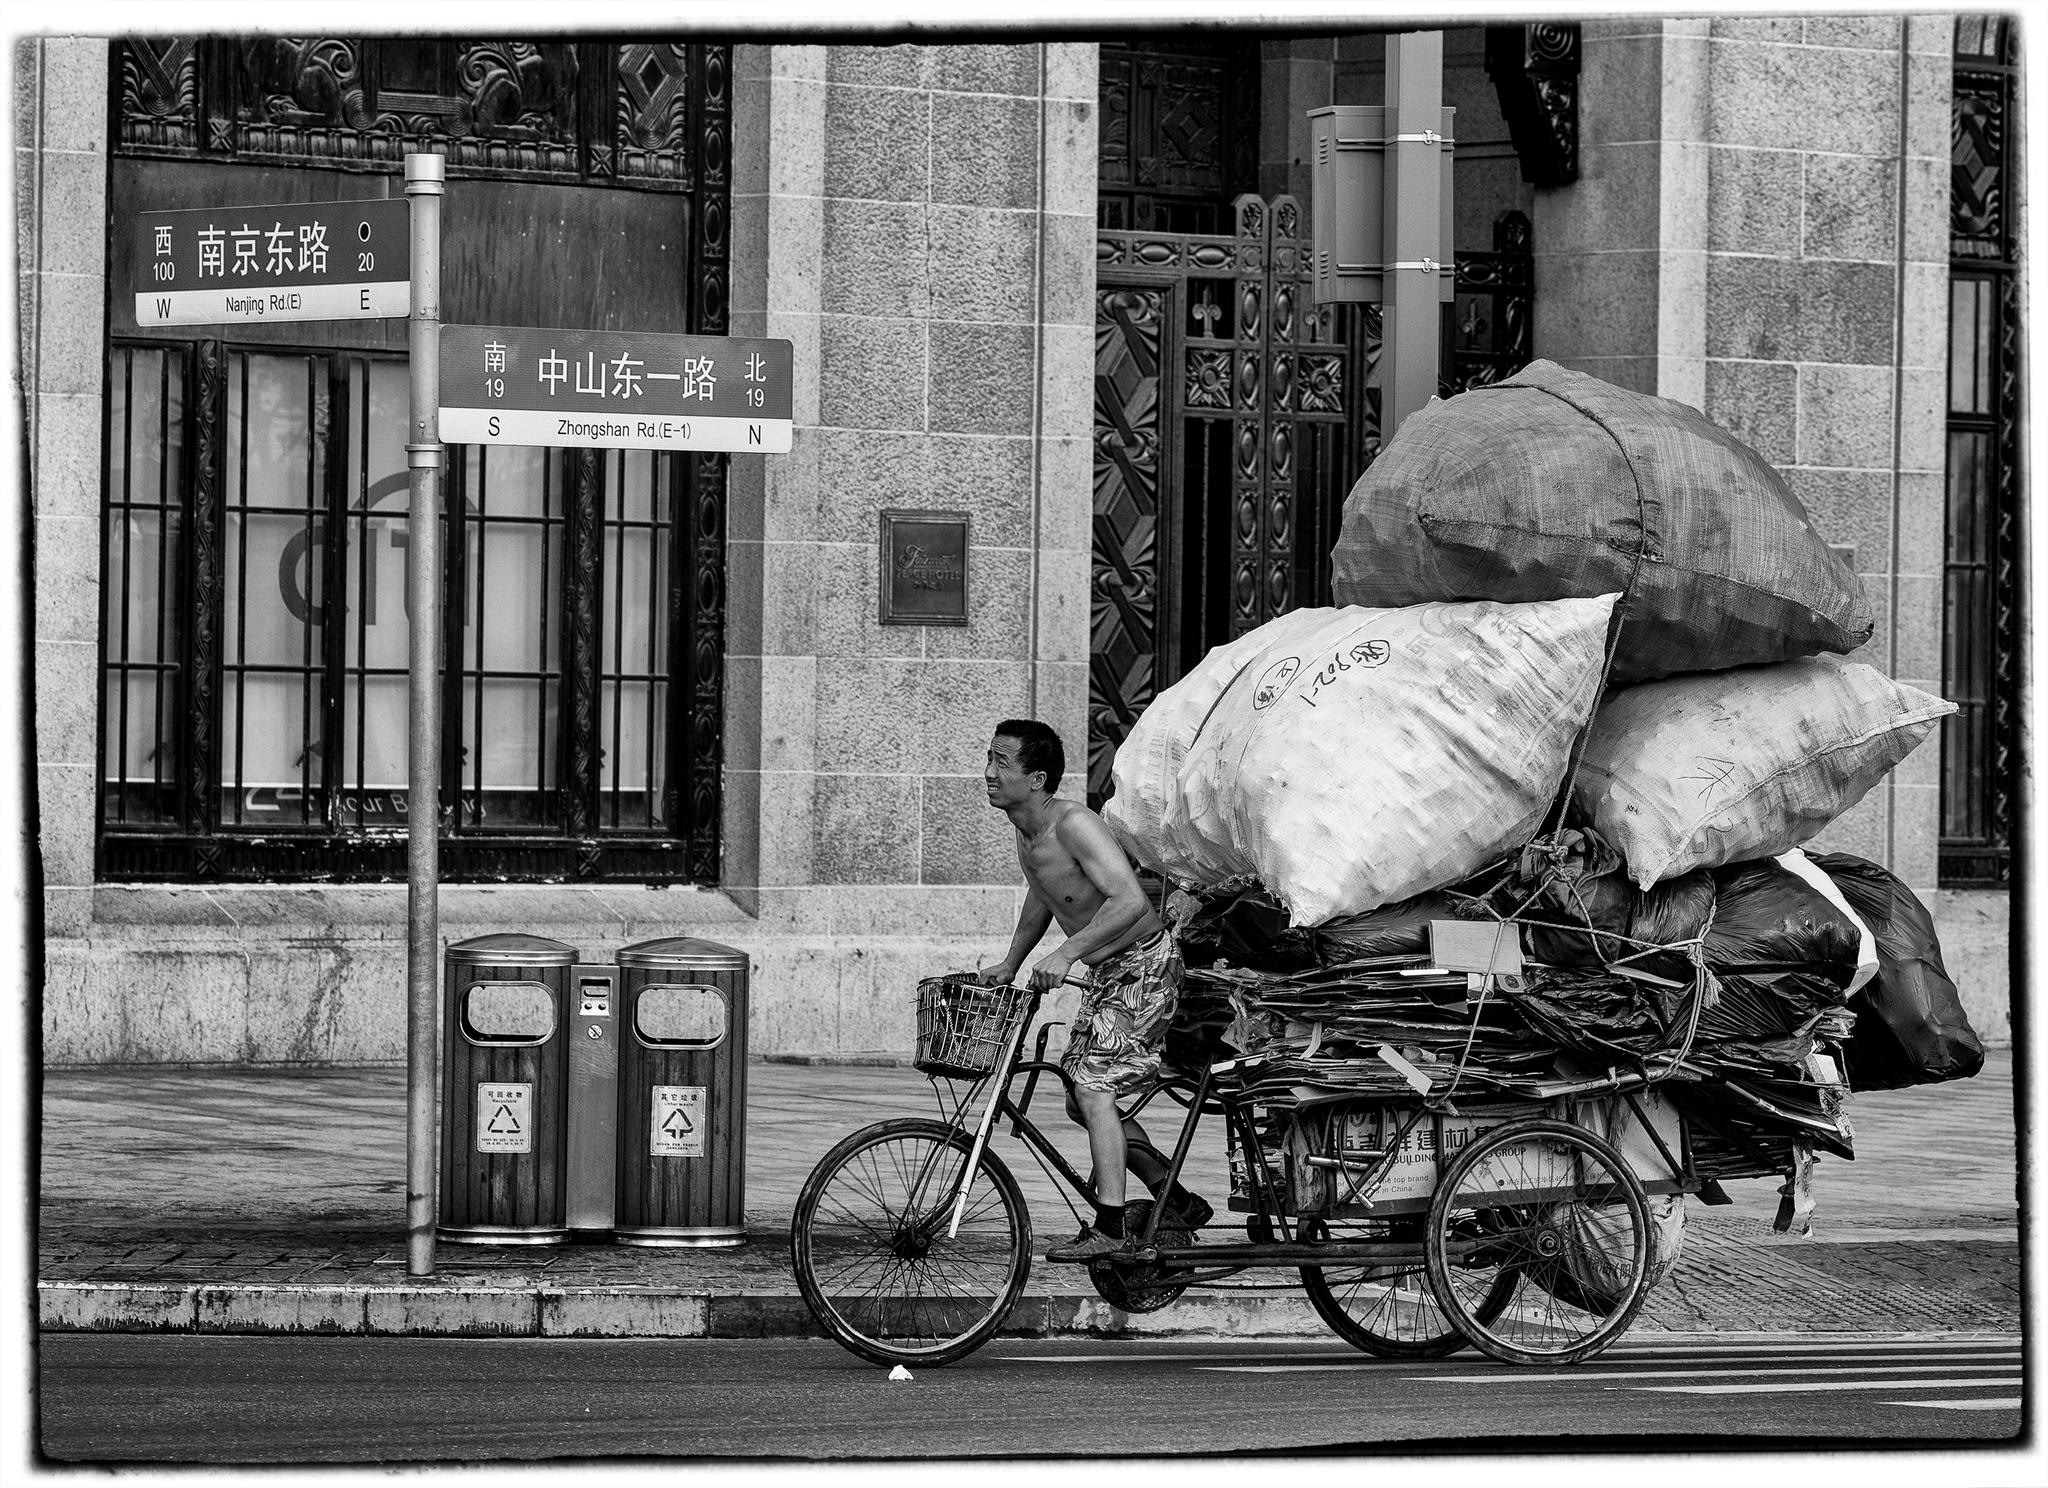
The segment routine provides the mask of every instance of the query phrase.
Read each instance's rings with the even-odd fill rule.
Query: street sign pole
[[[407,1271],[411,1276],[432,1276],[435,1256],[437,1128],[436,1109],[439,970],[438,945],[438,854],[441,730],[439,675],[441,643],[440,485],[444,451],[439,432],[440,357],[439,264],[441,200],[445,178],[445,158],[432,152],[404,156],[405,193],[411,206],[411,305],[408,326],[410,390],[408,551],[409,557],[408,940]]]

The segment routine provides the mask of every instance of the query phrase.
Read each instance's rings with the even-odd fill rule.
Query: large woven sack
[[[1342,603],[1388,607],[1435,600],[1535,601],[1618,592],[1628,593],[1613,672],[1619,683],[1853,649],[1871,636],[1872,624],[1857,577],[1828,547],[1785,482],[1760,456],[1689,406],[1622,389],[1539,360],[1510,379],[1430,404],[1410,417],[1349,493],[1333,555],[1333,594]]]
[[[1113,792],[1103,816],[1131,853],[1154,868],[1184,882],[1210,885],[1243,871],[1199,833],[1187,830],[1180,794],[1180,776],[1187,752],[1223,693],[1258,655],[1314,632],[1327,623],[1328,609],[1293,610],[1234,640],[1212,648],[1181,680],[1159,693],[1143,711],[1116,752],[1112,767]]]
[[[1410,897],[1468,875],[1534,834],[1560,786],[1573,737],[1594,707],[1613,596],[1542,604],[1430,604],[1392,611],[1352,608],[1297,611],[1213,653],[1151,705],[1117,753],[1105,817],[1139,861],[1175,879],[1204,884],[1253,875],[1287,908],[1291,925],[1312,925]]]
[[[1956,705],[1895,681],[1870,666],[1829,657],[1810,657],[1775,665],[1665,679],[1612,693],[1594,720],[1574,788],[1574,809],[1623,855],[1630,877],[1642,888],[1697,868],[1775,856],[1808,840],[1848,808],[1924,739]]]

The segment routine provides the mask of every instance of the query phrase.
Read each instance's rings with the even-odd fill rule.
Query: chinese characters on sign
[[[408,204],[403,198],[150,212],[139,215],[135,315],[138,325],[399,318],[409,313],[411,264]]]
[[[967,584],[968,519],[966,513],[910,510],[886,510],[881,513],[881,565],[880,624],[963,625],[968,623]]]
[[[440,435],[445,442],[786,453],[792,442],[792,350],[788,341],[523,327],[442,326]]]

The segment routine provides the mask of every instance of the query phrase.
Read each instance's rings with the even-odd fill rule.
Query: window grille
[[[2018,766],[2017,706],[2019,440],[2021,332],[2016,214],[2011,211],[2020,130],[2016,112],[2017,40],[2010,17],[1958,16],[1954,30],[1946,508],[1942,689],[1959,709],[1942,723],[1940,882],[1949,887],[1998,886],[2009,882],[2014,783]]]
[[[408,801],[407,381],[403,360],[369,353],[116,343],[109,362],[101,868],[104,878],[402,878]],[[707,765],[683,754],[716,699],[717,672],[689,664],[707,638],[717,650],[720,535],[700,514],[723,490],[723,461],[653,453],[464,446],[453,450],[445,492],[443,864],[448,877],[703,880],[715,875],[715,791],[677,790]],[[198,399],[187,392],[193,360],[218,370]],[[219,452],[212,462],[187,458],[193,444]]]

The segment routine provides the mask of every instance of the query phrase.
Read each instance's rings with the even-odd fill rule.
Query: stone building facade
[[[689,220],[703,256],[706,213],[723,215],[722,327],[709,326],[701,294],[661,327],[788,339],[796,350],[795,447],[786,457],[734,456],[722,468],[712,599],[697,599],[696,624],[715,624],[716,747],[691,756],[714,784],[715,856],[673,873],[508,871],[487,855],[440,896],[445,939],[516,928],[566,940],[594,960],[650,937],[693,933],[742,948],[753,960],[753,1051],[838,1057],[907,1052],[917,976],[994,957],[1006,942],[1020,896],[1006,827],[979,789],[989,724],[1016,713],[1047,718],[1069,741],[1068,796],[1085,794],[1104,539],[1098,502],[1101,204],[1129,183],[1106,177],[1105,75],[1138,76],[1144,46],[1009,39],[983,46],[734,45],[718,62],[729,82],[729,175]],[[1534,275],[1532,353],[1701,407],[1782,468],[1830,541],[1852,549],[1880,625],[1860,658],[1930,691],[1943,691],[1950,501],[1952,16],[1587,20],[1575,36],[1573,180],[1531,184],[1478,27],[1446,34],[1444,101],[1458,108],[1457,249],[1484,250],[1503,213],[1522,213]],[[106,848],[108,551],[113,356],[124,354],[121,269],[107,214],[192,166],[123,145],[121,41],[52,36],[22,42],[14,60],[24,385],[36,603],[31,657],[41,881],[43,1057],[49,1062],[366,1062],[404,1057],[404,873],[148,874]],[[2008,891],[1994,883],[1945,888],[1941,751],[1930,742],[1821,839],[1888,864],[1929,900],[1978,1029],[2008,1038]],[[1257,91],[1235,187],[1308,205],[1304,114],[1325,103],[1378,102],[1383,36],[1236,38],[1237,84]],[[896,508],[967,514],[970,615],[961,627],[882,625],[877,612],[879,513]],[[575,209],[532,205],[560,185],[500,182],[495,209],[541,222],[614,209],[587,164]],[[256,191],[272,178],[250,166],[211,165],[208,182]],[[363,166],[333,196],[390,180]],[[489,273],[476,269],[475,306],[491,308]]]

